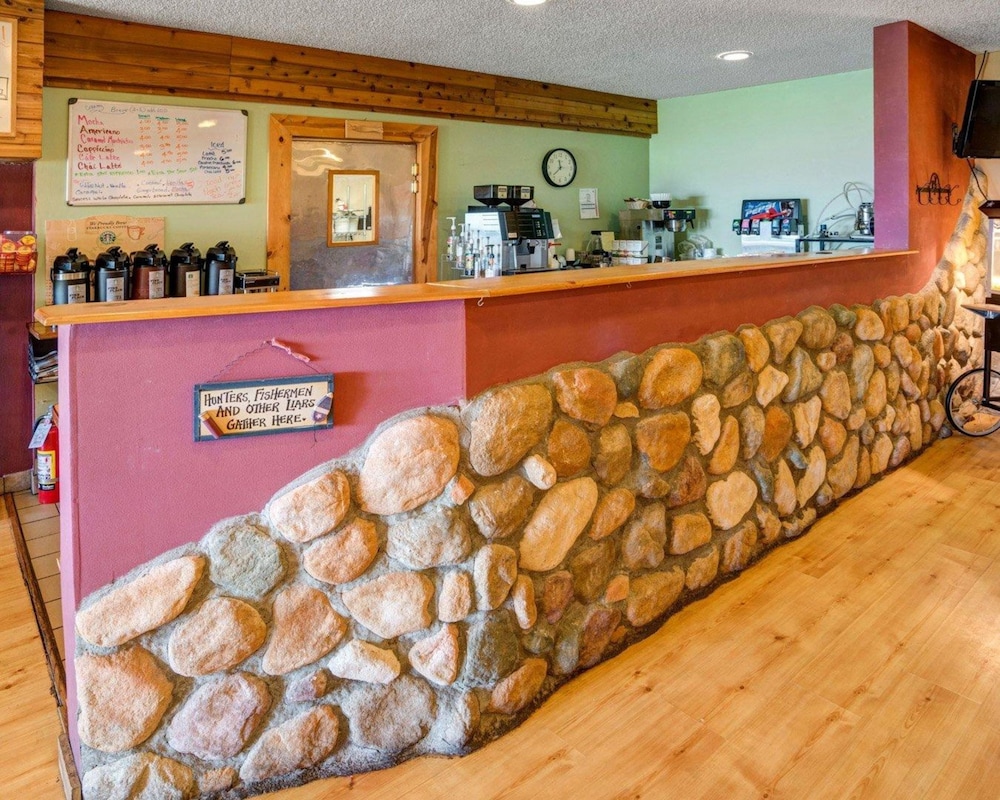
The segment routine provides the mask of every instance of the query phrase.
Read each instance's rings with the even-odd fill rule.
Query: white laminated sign
[[[196,441],[216,440],[233,437],[313,430],[333,427],[333,374],[319,374],[309,377],[276,378],[237,382],[201,384],[194,387],[194,436]]]

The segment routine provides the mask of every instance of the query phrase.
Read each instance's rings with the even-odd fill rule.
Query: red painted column
[[[903,21],[874,28],[874,123],[876,246],[880,248],[920,250],[919,263],[929,269],[938,261],[958,219],[959,207],[971,177],[967,163],[952,154],[952,125],[961,123],[968,87],[974,76],[975,54],[910,22]],[[919,203],[916,188],[928,183],[935,173],[941,186],[954,186],[951,205]]]
[[[26,323],[31,321],[34,308],[33,296],[34,274],[0,274],[0,476],[30,469],[31,454],[27,447],[33,422],[33,389],[27,370],[27,340]],[[28,230],[33,228],[33,165],[29,163],[0,163],[0,230]]]

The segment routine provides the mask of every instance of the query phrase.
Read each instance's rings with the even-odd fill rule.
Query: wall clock
[[[577,161],[571,152],[564,148],[556,148],[547,152],[543,158],[542,165],[542,170],[545,180],[551,185],[558,188],[567,186],[573,182],[577,173]]]

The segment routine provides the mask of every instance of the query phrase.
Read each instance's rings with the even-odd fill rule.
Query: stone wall
[[[262,512],[221,521],[199,542],[164,555],[87,598],[76,618],[79,715],[85,798],[243,797],[325,776],[383,768],[418,754],[465,754],[513,727],[563,682],[652,632],[671,611],[704,594],[783,541],[798,536],[842,498],[876,480],[946,432],[943,394],[952,377],[983,354],[978,318],[960,308],[964,301],[982,302],[985,244],[977,198],[969,197],[945,256],[925,289],[917,294],[880,300],[869,307],[809,307],[796,317],[707,336],[695,344],[658,346],[641,355],[620,354],[600,363],[564,365],[544,375],[492,389],[460,407],[420,409],[388,421],[356,452],[318,467],[277,493]]]

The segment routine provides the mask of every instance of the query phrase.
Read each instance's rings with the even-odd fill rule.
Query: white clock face
[[[543,161],[543,174],[548,183],[557,187],[563,187],[568,185],[576,178],[577,167],[575,159],[571,152],[561,147],[548,152]]]

